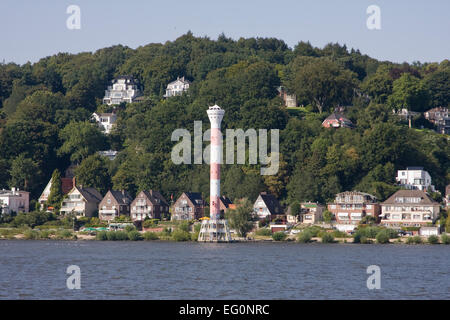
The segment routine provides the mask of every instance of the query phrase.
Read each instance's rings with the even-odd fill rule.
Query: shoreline
[[[13,237],[8,238],[6,237],[0,237],[0,241],[57,241],[88,242],[92,241],[103,242],[164,242],[168,243],[175,242],[208,243],[220,243],[224,244],[239,243],[280,243],[278,244],[292,243],[308,245],[318,244],[323,245],[327,244],[338,245],[346,244],[359,245],[385,245],[389,244],[404,245],[446,245],[446,243],[436,242],[438,243],[430,243],[426,241],[427,237],[421,237],[423,243],[406,243],[407,239],[413,237],[405,237],[394,239],[390,239],[389,243],[380,244],[376,242],[376,239],[369,239],[373,242],[367,243],[354,243],[352,238],[336,238],[334,242],[328,243],[322,243],[320,238],[313,238],[310,242],[304,243],[298,241],[292,238],[287,238],[286,240],[278,241],[271,239],[253,239],[245,240],[241,239],[233,240],[230,242],[200,242],[192,240],[184,241],[179,241],[167,239],[161,239],[147,240],[143,239],[139,240],[99,240],[93,235],[75,234],[76,238],[61,238],[53,237],[45,238],[27,239],[24,234],[18,234]]]

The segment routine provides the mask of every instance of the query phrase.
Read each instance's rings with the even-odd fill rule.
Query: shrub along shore
[[[393,230],[376,227],[370,227],[361,229],[355,232],[352,236],[335,230],[324,230],[320,228],[313,227],[309,227],[304,229],[296,235],[288,235],[283,232],[278,232],[271,234],[269,229],[259,229],[254,233],[245,238],[237,238],[236,242],[294,242],[304,244],[318,243],[329,244],[388,244],[388,243],[413,245],[414,244],[450,244],[450,236],[445,233],[439,236],[432,235],[428,237],[415,236],[399,237]],[[185,224],[174,230],[166,228],[162,231],[158,232],[153,232],[149,231],[143,232],[138,231],[132,226],[127,226],[124,230],[112,231],[85,232],[81,231],[77,232],[68,229],[10,228],[0,228],[0,240],[76,240],[81,241],[85,240],[104,241],[197,241],[198,237],[198,228],[194,228],[194,231],[188,231]]]
[[[152,218],[143,222],[144,232],[138,230],[131,223],[122,230],[112,231],[72,231],[82,227],[93,228],[100,227],[104,228],[108,225],[96,218],[87,218],[73,219],[69,217],[59,218],[54,214],[45,212],[34,212],[26,214],[20,214],[9,220],[0,224],[0,240],[16,239],[31,240],[83,240],[118,241],[197,241],[200,229],[200,223],[192,221],[161,221]],[[450,244],[450,236],[444,233],[440,236],[434,236],[424,237],[416,236],[400,237],[396,230],[373,225],[359,225],[353,235],[333,229],[328,229],[318,226],[312,226],[296,228],[297,234],[281,232],[272,233],[268,227],[261,227],[255,231],[247,234],[244,229],[237,229],[245,233],[235,236],[236,242],[259,242],[264,241],[310,243],[328,243],[381,244],[395,243],[414,244]],[[124,216],[118,218],[115,222],[122,223],[131,222]]]

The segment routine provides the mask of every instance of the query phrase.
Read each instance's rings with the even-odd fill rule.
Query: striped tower
[[[210,168],[210,215],[209,219],[203,219],[198,241],[209,242],[230,242],[231,238],[227,222],[225,219],[221,219],[220,212],[220,168],[222,157],[222,151],[223,145],[222,141],[221,124],[225,111],[215,104],[207,110],[207,112],[211,125]]]

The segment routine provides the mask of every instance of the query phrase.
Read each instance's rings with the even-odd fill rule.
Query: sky
[[[430,0],[426,1],[410,0],[317,0],[313,1],[293,0],[228,0],[224,1],[206,0],[173,1],[133,0],[122,1],[112,0],[0,0],[0,61],[20,63],[35,62],[44,57],[62,52],[76,53],[95,50],[119,44],[134,48],[151,43],[162,43],[173,40],[190,30],[196,36],[207,36],[214,40],[222,33],[234,39],[253,37],[275,37],[283,40],[292,48],[300,41],[310,41],[312,45],[321,47],[330,42],[337,42],[359,50],[363,53],[378,59],[396,62],[439,62],[450,57],[450,0]],[[365,12],[370,5],[377,5],[380,9],[381,30],[369,30],[365,24],[370,15]],[[70,15],[65,12],[70,5],[77,5],[80,9],[80,29],[67,29],[66,22]]]

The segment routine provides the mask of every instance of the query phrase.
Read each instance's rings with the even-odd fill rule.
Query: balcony
[[[112,214],[117,214],[117,210],[115,209],[102,209],[98,211],[100,212],[98,213],[107,215]]]

